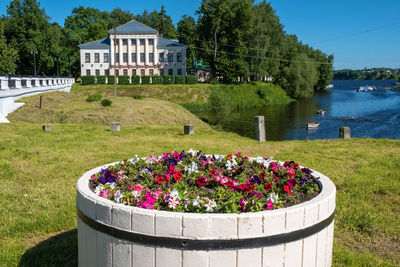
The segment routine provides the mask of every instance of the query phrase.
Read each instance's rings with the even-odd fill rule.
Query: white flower
[[[189,166],[185,166],[185,172],[186,170],[189,174],[193,172],[198,172],[198,166],[196,162],[192,162],[191,166],[187,167]]]
[[[184,208],[186,209],[188,207],[189,201],[190,200],[186,199],[184,201]]]
[[[174,209],[176,208],[179,203],[179,200],[178,199],[174,197],[170,197],[168,201],[168,207]]]
[[[115,192],[114,195],[114,199],[116,203],[120,203],[120,200],[123,196],[120,191],[121,190],[119,190]]]
[[[99,195],[102,190],[104,190],[104,187],[102,185],[98,185],[95,190],[95,194],[98,195]]]
[[[200,207],[200,203],[204,202],[200,199],[200,198],[198,195],[196,199],[193,199],[193,206],[198,207]]]
[[[116,185],[116,183],[115,182],[111,183],[108,182],[104,185],[109,185],[111,189],[114,189]]]
[[[262,164],[266,167],[268,167],[270,163],[271,162],[273,161],[273,157],[271,157],[268,159],[264,159],[264,158],[260,156],[256,158],[256,162],[260,164]]]
[[[189,148],[188,154],[190,154],[193,158],[196,154],[197,156],[197,150],[195,150],[191,148],[190,150]]]
[[[174,189],[170,194],[170,198],[174,198],[178,200],[179,201],[180,200],[179,193],[178,191]]]
[[[132,195],[136,198],[140,196],[141,194],[141,192],[134,190],[132,193]]]
[[[267,200],[271,200],[273,203],[277,203],[278,199],[279,196],[277,194],[271,193],[270,194],[267,199]]]
[[[209,200],[208,203],[207,202],[204,206],[206,207],[206,211],[213,211],[216,206],[216,202],[213,200]]]
[[[132,159],[132,163],[134,164],[136,163],[141,159],[137,157],[139,156],[138,155],[134,155],[136,156]]]

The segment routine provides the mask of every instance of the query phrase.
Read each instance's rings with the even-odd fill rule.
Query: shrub
[[[100,101],[101,99],[101,95],[99,94],[92,94],[91,96],[90,94],[86,100],[87,102],[91,102]]]
[[[109,76],[107,77],[108,79],[108,84],[114,84],[114,76]]]
[[[176,75],[178,76],[175,76],[175,83],[178,84],[184,84],[185,82],[185,80],[184,76],[180,75]]]
[[[140,84],[140,76],[136,75],[132,75],[134,76],[131,76],[131,84]]]
[[[138,99],[139,100],[144,98],[144,96],[140,95],[134,95],[133,97],[134,99]]]
[[[97,76],[96,79],[97,77],[96,82],[96,84],[105,84],[106,78],[105,76]]]
[[[164,76],[164,84],[173,84],[174,82],[174,76],[166,75],[168,76]]]
[[[118,77],[118,84],[126,85],[129,84],[129,76],[125,75],[122,75]]]
[[[219,84],[219,83],[218,79],[214,78],[211,78],[210,80],[210,84],[217,85],[215,84]]]
[[[161,76],[152,76],[152,84],[162,84],[163,82],[163,77]]]
[[[141,79],[141,83],[144,84],[150,84],[150,76],[142,76]]]
[[[196,84],[197,82],[197,77],[193,75],[187,75],[186,78],[186,83],[189,84]]]
[[[90,85],[95,84],[95,76],[82,76],[81,79],[81,84],[84,85]]]
[[[104,106],[111,106],[111,102],[112,103],[109,99],[104,99],[101,101],[101,105]]]

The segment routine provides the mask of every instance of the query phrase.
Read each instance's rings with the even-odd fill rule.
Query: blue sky
[[[335,58],[334,67],[338,69],[348,68],[359,69],[366,67],[385,67],[400,68],[400,17],[397,13],[400,9],[400,1],[396,0],[306,0],[302,1],[296,0],[272,0],[271,4],[280,18],[286,32],[290,34],[296,34],[301,41],[328,54],[334,54]],[[159,10],[162,4],[175,23],[179,21],[184,14],[194,15],[202,0],[149,0],[145,1],[131,0],[87,0],[83,1],[75,0],[65,1],[41,0],[40,5],[53,20],[63,26],[66,17],[71,14],[73,8],[79,6],[91,7],[109,11],[117,7],[130,11],[134,14],[141,13],[146,9],[150,11],[155,9]],[[6,8],[9,2],[8,0],[2,0],[0,4],[0,14],[6,14]]]

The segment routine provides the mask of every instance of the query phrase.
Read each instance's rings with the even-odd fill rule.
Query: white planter
[[[88,187],[90,176],[109,165],[105,165],[88,171],[77,181],[77,195],[79,266],[96,266],[159,267],[163,266],[180,267],[226,267],[287,266],[330,266],[332,261],[332,253],[336,188],[330,179],[314,170],[313,175],[318,177],[322,187],[320,194],[309,201],[287,208],[253,213],[233,214],[196,214],[149,210],[122,205],[97,196]]]

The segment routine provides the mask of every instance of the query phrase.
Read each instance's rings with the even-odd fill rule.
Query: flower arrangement
[[[91,189],[97,195],[115,202],[142,208],[182,212],[205,213],[229,213],[252,212],[282,208],[310,199],[318,194],[320,189],[315,177],[311,175],[312,171],[307,168],[302,168],[292,160],[281,165],[269,158],[250,158],[240,153],[225,156],[215,155],[205,155],[198,151],[191,149],[187,152],[181,152],[165,153],[160,156],[151,156],[144,158],[136,157],[132,160],[125,160],[113,166],[103,169],[98,173],[92,175],[89,184]]]

